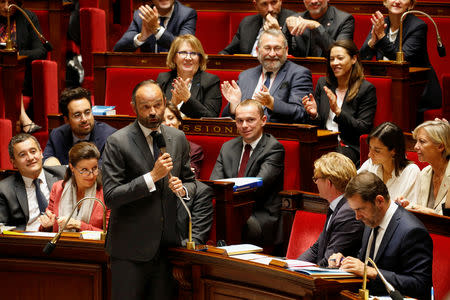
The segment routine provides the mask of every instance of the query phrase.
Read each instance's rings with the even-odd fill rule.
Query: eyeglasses
[[[194,52],[180,51],[176,53],[182,58],[187,58],[187,56],[190,56],[192,58],[197,58],[195,57],[200,56],[200,53],[196,52]]]
[[[96,167],[95,167],[91,170],[84,168],[80,170],[78,168],[74,167],[78,172],[78,173],[84,177],[87,177],[91,175],[92,173],[95,176],[99,174],[99,169]]]
[[[91,116],[92,115],[92,111],[90,109],[88,110],[87,110],[83,112],[78,112],[73,114],[72,117],[73,118],[79,121],[80,119],[81,121],[83,114],[85,118],[87,118]]]
[[[321,179],[325,179],[327,177],[317,177],[313,176],[312,179],[315,184],[317,184],[317,180]]]

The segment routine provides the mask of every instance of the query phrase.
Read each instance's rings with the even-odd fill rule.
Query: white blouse
[[[406,199],[417,199],[417,191],[414,187],[418,179],[420,174],[420,170],[418,166],[414,163],[410,163],[402,170],[398,177],[395,176],[395,170],[392,171],[391,178],[387,181],[386,185],[388,189],[391,199],[394,200],[402,195]],[[383,180],[383,170],[381,164],[373,164],[371,158],[367,159],[357,172],[359,173],[366,170],[375,174]]]

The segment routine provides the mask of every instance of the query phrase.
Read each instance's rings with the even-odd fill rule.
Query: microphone
[[[177,192],[176,194],[178,199],[180,200],[184,207],[188,215],[189,219],[188,241],[186,245],[186,248],[190,250],[195,250],[195,243],[192,239],[192,217],[189,209],[179,193]],[[157,145],[160,150],[161,153],[166,153],[166,143],[164,137],[161,133],[157,132],[156,133],[153,137],[153,138]],[[169,172],[168,176],[169,176],[170,179],[173,175]]]
[[[400,20],[399,41],[399,50],[397,53],[396,62],[401,63],[405,61],[404,58],[404,54],[402,50],[402,37],[403,25],[403,21],[406,15],[413,13],[421,14],[425,16],[431,21],[434,26],[436,32],[437,46],[438,55],[441,57],[445,57],[446,55],[446,51],[441,39],[438,28],[435,22],[432,18],[431,16],[424,12],[416,10],[411,10],[404,13],[403,13]]]
[[[388,291],[390,297],[394,300],[400,300],[404,299],[400,292],[394,289],[394,287],[385,279],[383,275],[378,268],[373,260],[369,257],[367,258],[374,267],[380,277],[380,278],[385,286],[387,291]],[[366,263],[367,265],[367,260]]]
[[[7,37],[6,46],[5,50],[13,51],[14,49],[11,38],[10,16],[10,9],[14,7],[15,8],[19,10],[24,16],[32,27],[34,32],[36,33],[43,44],[44,48],[48,51],[52,51],[53,49],[52,45],[50,43],[39,31],[35,26],[25,11],[19,6],[15,4],[11,4],[8,6],[7,21]]]
[[[74,207],[71,213],[64,224],[50,242],[49,241],[45,247],[44,246],[43,252],[48,255],[53,251],[63,231],[66,227],[68,223],[74,212],[80,204],[86,200],[92,200],[96,201],[102,205],[103,209],[103,231],[101,234],[101,240],[105,240],[106,234],[106,207],[104,203],[98,199],[94,197],[84,197],[84,198],[78,201]]]

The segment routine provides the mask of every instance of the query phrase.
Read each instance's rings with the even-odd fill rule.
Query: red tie
[[[239,170],[238,175],[238,177],[244,177],[245,172],[246,168],[250,155],[252,148],[250,144],[246,144],[245,147],[244,154],[243,154]]]

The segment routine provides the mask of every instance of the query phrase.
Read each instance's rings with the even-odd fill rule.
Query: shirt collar
[[[84,136],[84,138],[80,139],[79,137],[75,136],[73,132],[72,131],[73,145],[74,145],[79,142],[85,141],[89,141],[90,139],[90,137],[91,133],[87,134],[89,135]]]
[[[394,201],[389,200],[390,203],[388,208],[380,224],[379,223],[379,227],[385,231],[387,228],[392,218],[398,207],[398,205],[393,202]]]
[[[160,126],[155,130],[150,129],[144,126],[138,121],[139,126],[141,129],[145,137],[147,137],[151,134],[150,133],[154,131],[161,132]]]
[[[250,145],[252,148],[253,151],[261,139],[262,137],[262,133],[261,136],[251,143],[250,144]],[[243,139],[243,145],[245,148],[246,143],[247,144]]]
[[[336,198],[330,203],[329,208],[334,212],[337,206],[343,197],[344,196],[343,194],[341,195]]]
[[[24,182],[26,188],[31,188],[33,184],[33,181],[34,179],[24,176],[22,176],[22,178]],[[41,171],[38,177],[42,182],[45,182],[45,175],[43,169],[41,169]]]

